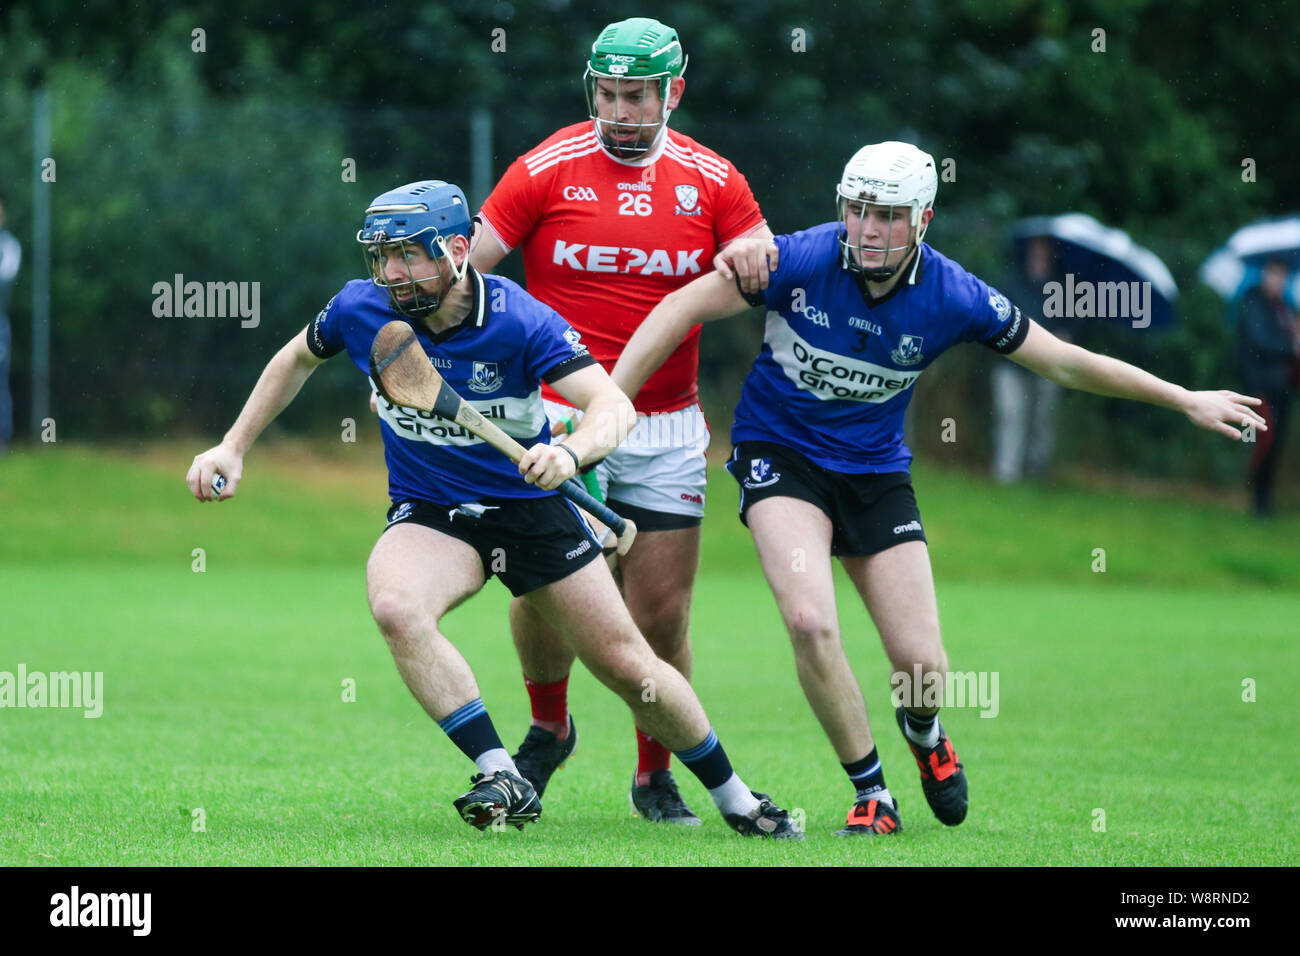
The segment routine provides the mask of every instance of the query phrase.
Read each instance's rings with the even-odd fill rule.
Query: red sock
[[[641,786],[648,785],[650,774],[655,771],[666,770],[670,768],[671,752],[654,738],[637,728],[636,733],[638,749],[637,783]]]
[[[530,699],[532,718],[533,723],[556,734],[559,739],[566,739],[568,732],[567,689],[569,677],[565,677],[560,681],[544,684],[533,681],[525,675],[524,680]]]

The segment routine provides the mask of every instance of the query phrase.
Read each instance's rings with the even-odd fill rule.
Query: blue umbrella
[[[1158,256],[1137,244],[1123,231],[1106,227],[1087,214],[1071,213],[1066,215],[1034,217],[1022,220],[1013,228],[1012,237],[1017,261],[1024,261],[1025,245],[1033,237],[1052,237],[1056,245],[1056,271],[1065,276],[1060,293],[1067,306],[1085,303],[1084,295],[1095,295],[1099,304],[1105,291],[1114,289],[1114,284],[1125,284],[1132,294],[1146,296],[1149,289],[1149,309],[1142,323],[1136,321],[1131,308],[1117,314],[1094,310],[1095,317],[1133,320],[1134,327],[1170,325],[1176,321],[1173,303],[1179,293],[1173,277]],[[1090,317],[1077,312],[1077,317]]]
[[[1248,289],[1259,283],[1263,265],[1270,260],[1283,261],[1293,273],[1300,273],[1300,214],[1258,221],[1236,231],[1226,243],[1207,258],[1200,268],[1200,278],[1227,300],[1235,300]],[[1300,300],[1300,274],[1296,274],[1288,284],[1287,292],[1293,306]]]

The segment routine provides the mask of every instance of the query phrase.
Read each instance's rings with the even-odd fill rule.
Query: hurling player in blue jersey
[[[482,829],[497,821],[520,826],[539,817],[541,801],[503,748],[467,662],[440,630],[442,616],[478,591],[492,573],[566,639],[589,670],[629,704],[639,724],[671,748],[709,790],[728,824],[744,835],[802,838],[799,827],[764,795],[751,792],[735,774],[692,688],[676,670],[658,659],[634,624],[590,530],[572,505],[553,490],[584,465],[609,454],[627,434],[636,417],[632,406],[562,318],[507,279],[479,273],[469,265],[470,223],[463,191],[441,181],[422,181],[385,192],[371,203],[357,238],[365,250],[372,279],[351,281],[268,364],[234,425],[219,445],[197,456],[186,478],[191,491],[200,501],[229,499],[239,487],[246,450],[322,361],[343,351],[365,375],[374,336],[385,323],[403,317],[444,380],[468,397],[477,409],[530,448],[518,465],[449,420],[377,400],[393,505],[367,565],[368,603],[405,682],[424,709],[481,771],[454,806],[466,821]],[[553,445],[539,387],[543,379],[585,416],[563,443]]]
[[[861,690],[845,656],[836,615],[831,558],[837,556],[871,614],[893,668],[897,721],[920,768],[923,793],[936,817],[947,826],[961,823],[967,812],[967,777],[937,715],[948,664],[942,642],[928,549],[908,471],[912,455],[903,440],[903,417],[917,378],[946,348],[975,341],[1060,384],[1101,394],[1131,398],[1182,411],[1197,425],[1239,439],[1237,427],[1263,421],[1249,406],[1259,401],[1231,392],[1189,392],[1137,368],[1058,340],[989,286],[923,242],[938,184],[932,157],[908,143],[883,143],[864,147],[848,162],[837,190],[838,220],[774,239],[766,258],[775,271],[751,294],[714,272],[664,298],[632,337],[611,375],[630,397],[694,324],[735,315],[759,304],[767,306],[763,347],[744,386],[732,432],[734,451],[728,468],[741,487],[740,508],[792,641],[800,684],[857,793],[841,836],[896,833],[902,823],[885,783]]]

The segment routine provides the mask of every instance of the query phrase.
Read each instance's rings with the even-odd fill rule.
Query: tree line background
[[[53,320],[53,411],[62,441],[218,435],[229,425],[268,357],[362,267],[354,236],[367,200],[398,182],[440,177],[470,188],[469,113],[480,106],[492,114],[493,176],[551,131],[586,116],[580,76],[591,39],[607,21],[649,13],[675,26],[690,57],[686,94],[672,125],[728,157],[746,175],[775,233],[790,232],[834,217],[834,187],[847,156],[867,142],[903,138],[954,164],[955,181],[941,182],[929,242],[996,285],[1009,269],[1007,230],[1019,216],[1081,211],[1122,229],[1163,258],[1180,286],[1179,327],[1166,333],[1085,322],[1081,342],[1194,388],[1238,387],[1233,335],[1222,300],[1196,280],[1197,265],[1237,227],[1256,218],[1300,210],[1294,146],[1299,140],[1300,4],[1011,0],[816,5],[782,0],[700,3],[667,0],[647,9],[612,3],[281,3],[274,12],[250,0],[135,4],[48,0],[11,6],[0,17],[0,198],[27,257],[13,300],[15,419],[24,435],[30,382],[32,155],[32,90],[43,81],[52,98]],[[1060,461],[1233,484],[1241,477],[1243,449],[1207,437],[1164,410],[1071,393],[1063,400]],[[918,384],[911,415],[912,446],[924,457],[984,467],[990,438],[989,351],[971,347],[950,353]],[[714,429],[722,432],[762,334],[758,314],[706,329],[700,381]],[[261,325],[243,329],[239,319],[155,318],[152,286],[179,273],[187,280],[261,282]],[[285,429],[336,432],[342,417],[366,418],[364,387],[344,361],[324,366],[281,420]],[[957,421],[957,442],[940,441],[941,419]],[[522,281],[517,255],[501,271]],[[1254,160],[1255,181],[1242,180],[1245,159]]]

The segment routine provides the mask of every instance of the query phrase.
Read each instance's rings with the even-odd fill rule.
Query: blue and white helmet
[[[357,233],[356,240],[364,246],[367,269],[373,282],[387,292],[392,307],[401,314],[411,317],[422,316],[437,309],[446,291],[442,286],[441,276],[417,279],[407,270],[408,281],[390,284],[384,273],[380,247],[393,243],[401,244],[404,252],[406,242],[417,242],[432,260],[449,258],[454,283],[463,278],[468,262],[468,257],[458,269],[448,250],[447,241],[453,235],[471,236],[471,223],[468,204],[463,192],[458,186],[437,180],[426,180],[403,185],[377,196],[367,207],[363,226]],[[440,286],[434,295],[419,288],[434,281]],[[414,294],[403,302],[397,295],[409,289]]]
[[[923,240],[926,228],[922,221],[924,211],[934,206],[938,182],[934,157],[911,144],[893,141],[863,146],[846,164],[836,191],[838,217],[843,224],[848,203],[858,203],[896,207],[907,207],[910,225],[909,240],[904,247],[885,249],[866,249],[857,236],[857,247],[869,252],[885,254],[885,262],[878,268],[863,269],[853,254],[856,238],[841,233],[844,266],[874,281],[889,279],[907,259],[912,248]],[[902,252],[901,256],[891,263],[889,253]]]

